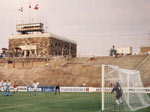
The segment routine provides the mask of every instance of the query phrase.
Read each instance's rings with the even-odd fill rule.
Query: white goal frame
[[[109,80],[109,78],[106,80],[107,76],[109,76],[109,74],[113,73],[116,70],[120,70],[126,73],[126,85],[125,89],[123,86],[123,91],[126,91],[124,92],[126,95],[126,101],[130,110],[133,111],[143,108],[150,106],[150,100],[148,97],[148,103],[142,99],[142,101],[141,102],[147,105],[144,106],[133,108],[132,107],[130,104],[130,93],[140,94],[141,93],[145,93],[145,97],[147,98],[146,90],[142,87],[138,88],[140,87],[135,88],[137,87],[132,87],[130,84],[131,78],[130,80],[130,76],[131,74],[140,74],[140,72],[141,71],[134,70],[122,69],[117,66],[111,65],[106,65],[102,64],[102,68],[101,79],[101,93],[102,91],[101,97],[102,101],[101,108],[103,112],[105,109],[105,89],[108,89],[106,88],[105,87],[105,79],[106,81],[110,81],[111,82],[112,80],[112,83],[115,82],[119,81],[119,77],[118,79],[116,78],[110,78]],[[110,67],[114,69],[114,71],[112,69],[112,72],[110,72],[107,74],[105,74],[105,67]],[[139,79],[141,80],[141,79],[140,75],[138,75]],[[142,82],[141,85],[143,85]],[[108,88],[111,89],[113,88]]]

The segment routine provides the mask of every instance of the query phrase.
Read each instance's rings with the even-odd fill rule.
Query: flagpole
[[[31,9],[30,11],[31,7],[31,4],[29,2],[29,23],[31,23]]]
[[[22,6],[22,10],[21,8],[22,16],[21,14],[22,18],[21,16],[22,20],[22,24],[24,24],[24,16],[23,5]]]
[[[46,34],[47,32],[47,28],[48,30],[47,24],[47,20],[46,23]]]
[[[16,26],[17,24],[17,13],[16,15]]]
[[[37,9],[37,24],[39,21],[39,9]]]
[[[38,19],[39,21],[37,22],[40,22],[40,17],[39,8],[38,11]]]
[[[39,4],[36,4],[34,8],[35,11],[37,11],[36,14],[36,22],[39,22]]]
[[[17,30],[17,12],[16,14],[16,32]]]
[[[18,11],[22,12],[21,13],[21,15],[19,17],[21,16],[21,22],[20,20],[21,24],[22,24],[24,20],[23,19],[23,5]]]
[[[24,23],[23,14],[22,12],[21,19],[22,23],[21,21],[22,25]]]
[[[39,23],[39,1],[37,0],[37,8],[36,6],[37,10],[37,19],[38,21],[37,22]]]
[[[39,19],[40,24],[41,23],[41,19],[40,12],[38,9]]]

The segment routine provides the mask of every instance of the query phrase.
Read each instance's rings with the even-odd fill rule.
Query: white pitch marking
[[[56,101],[43,101],[43,102],[31,104],[18,105],[14,106],[4,107],[0,108],[0,110],[4,109],[17,108],[26,106],[39,104],[53,102],[58,102]],[[58,101],[68,101],[80,99],[87,99],[85,98],[76,98],[72,99],[60,100]]]
[[[0,109],[4,109],[17,108],[22,107],[30,105],[35,105],[33,104],[28,104],[24,105],[19,105],[7,107],[4,107],[0,108]]]

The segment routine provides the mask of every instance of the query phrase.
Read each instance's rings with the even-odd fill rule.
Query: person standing
[[[0,79],[0,95],[1,97],[2,87],[2,81]]]
[[[18,86],[16,82],[14,82],[13,86],[14,90],[13,94],[15,94],[18,90]]]
[[[4,80],[3,85],[4,92],[4,96],[7,96],[7,82],[8,81]]]
[[[11,94],[10,89],[11,85],[11,81],[9,80],[8,79],[7,88],[7,95],[10,96]]]
[[[55,93],[56,95],[58,91],[60,95],[60,85],[61,84],[57,83],[55,89]]]
[[[123,103],[121,99],[123,92],[123,91],[119,83],[120,82],[116,82],[116,84],[112,90],[111,93],[116,92],[116,96],[115,100],[118,105],[121,103]],[[119,104],[119,102],[120,102],[120,103]]]
[[[34,96],[38,95],[37,94],[38,88],[39,83],[36,81],[34,81],[33,86]]]

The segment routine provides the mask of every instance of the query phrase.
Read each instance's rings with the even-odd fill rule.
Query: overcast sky
[[[116,48],[123,47],[132,46],[134,51],[138,54],[140,46],[150,46],[150,4],[150,0],[1,0],[0,7],[0,26],[1,24],[0,31],[0,39],[1,37],[0,45],[0,49],[3,47],[8,47],[8,36],[12,34],[16,34],[16,23],[20,23],[22,17],[24,17],[24,22],[29,21],[29,18],[34,18],[38,17],[38,12],[33,10],[33,8],[38,2],[39,6],[39,14],[42,22],[46,23],[47,20],[48,31],[67,38],[74,40],[78,43],[78,54],[83,55],[98,55],[100,56],[105,55],[109,55],[109,50],[114,44]],[[23,6],[25,11],[22,13],[17,10]],[[31,9],[29,13],[29,2],[32,6],[32,11]]]

